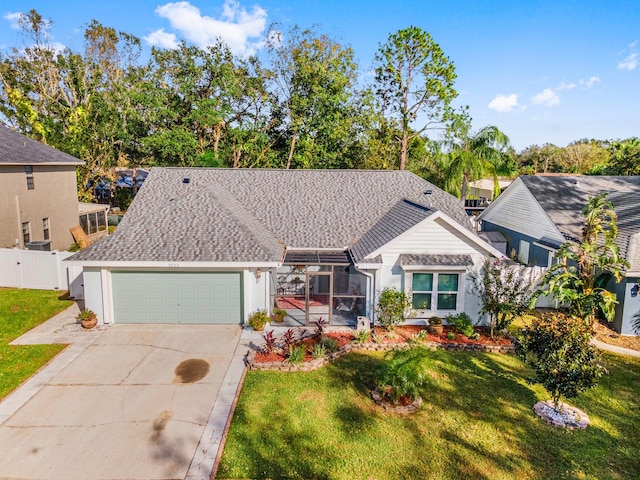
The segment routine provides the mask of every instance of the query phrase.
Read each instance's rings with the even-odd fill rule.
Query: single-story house
[[[153,168],[116,231],[67,260],[83,266],[86,307],[96,312],[101,323],[244,323],[256,309],[284,308],[288,325],[307,325],[322,318],[332,325],[355,325],[357,316],[373,317],[377,296],[384,287],[396,287],[412,294],[415,315],[417,319],[466,312],[475,317],[479,301],[466,290],[466,273],[489,257],[501,254],[477,235],[459,200],[408,171],[226,169],[191,168]]]
[[[584,219],[581,213],[589,198],[605,192],[614,206],[617,216],[619,233],[616,242],[622,255],[631,265],[621,283],[611,286],[617,293],[619,303],[613,326],[621,334],[634,334],[631,324],[631,317],[640,310],[640,299],[637,294],[640,275],[640,216],[638,212],[640,205],[640,176],[592,176],[570,175],[537,176],[521,175],[478,217],[483,232],[501,235],[506,241],[506,251],[509,255],[514,254],[521,262],[531,266],[548,267],[552,265],[556,250],[567,240],[580,241]]]
[[[0,247],[42,250],[66,250],[74,241],[70,229],[78,224],[78,207],[76,173],[76,168],[85,162],[23,135],[5,126],[0,124]]]

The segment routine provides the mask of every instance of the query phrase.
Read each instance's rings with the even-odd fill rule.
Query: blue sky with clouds
[[[370,71],[376,48],[393,32],[413,24],[429,32],[457,67],[458,105],[469,105],[475,128],[494,124],[509,135],[515,148],[520,149],[532,144],[554,143],[560,147],[580,138],[616,139],[640,135],[640,0],[475,1],[451,0],[394,1],[226,0],[196,0],[173,2],[141,0],[98,2],[90,0],[0,0],[0,48],[6,52],[9,47],[23,45],[14,27],[17,13],[34,9],[54,22],[52,41],[77,50],[81,49],[83,28],[93,19],[141,38],[147,49],[152,45],[170,48],[182,39],[203,46],[221,36],[240,56],[258,52],[270,23],[279,22],[284,30],[295,24],[305,27],[316,24],[324,32],[353,47],[363,73]]]

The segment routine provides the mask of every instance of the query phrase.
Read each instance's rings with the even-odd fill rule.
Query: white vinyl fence
[[[84,298],[82,271],[81,267],[67,265],[62,261],[74,254],[70,252],[51,251],[53,252],[1,248],[0,253],[0,287],[26,288],[48,290],[68,290],[71,297],[78,299]]]

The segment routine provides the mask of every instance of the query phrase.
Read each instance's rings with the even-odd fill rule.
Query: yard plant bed
[[[433,350],[433,381],[421,389],[422,407],[409,416],[390,413],[374,403],[370,395],[383,352],[353,352],[314,372],[285,373],[269,371],[248,371],[230,428],[216,478],[290,479],[351,479],[355,478],[460,480],[465,479],[519,480],[524,479],[640,479],[640,380],[640,360],[605,353],[602,360],[609,372],[595,388],[570,401],[590,416],[591,426],[584,430],[569,431],[548,425],[535,414],[533,405],[549,398],[542,387],[526,383],[531,373],[516,356]]]
[[[313,358],[312,349],[316,340],[309,336],[297,344],[305,347],[304,363],[300,364],[288,364],[285,348],[279,348],[272,352],[256,351],[251,351],[248,356],[247,362],[250,368],[261,369],[270,369],[284,371],[306,371],[318,368],[339,357],[354,350],[387,350],[405,346],[423,332],[424,336],[418,341],[433,349],[462,350],[472,350],[497,353],[513,353],[513,346],[509,338],[501,338],[491,339],[484,327],[477,327],[473,330],[480,335],[478,339],[472,339],[454,331],[454,327],[445,326],[442,335],[434,335],[427,333],[425,326],[417,325],[401,325],[390,331],[381,327],[376,327],[376,340],[363,343],[355,343],[355,337],[349,332],[326,332],[323,336],[335,339],[338,343],[338,350],[322,358]],[[454,339],[448,338],[449,331],[454,333]]]
[[[14,346],[8,344],[24,333],[45,321],[56,314],[72,305],[72,301],[62,298],[60,291],[30,290],[24,289],[0,288],[0,399],[2,399],[37,371],[63,349],[64,345],[26,345]]]

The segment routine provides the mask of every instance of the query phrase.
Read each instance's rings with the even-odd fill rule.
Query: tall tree
[[[267,48],[270,58],[270,72],[269,82],[276,101],[274,115],[279,121],[280,138],[287,146],[284,168],[350,168],[349,155],[345,155],[350,149],[357,136],[357,111],[354,107],[357,68],[352,49],[344,46],[328,36],[311,29],[302,29],[296,26],[285,32],[278,31],[277,26],[273,26],[268,36]]]
[[[628,262],[619,255],[619,250],[615,242],[617,235],[617,216],[610,201],[606,200],[606,193],[590,198],[581,213],[585,218],[581,242],[570,241],[563,244],[556,253],[556,258],[559,262],[551,267],[544,276],[542,290],[544,294],[550,294],[562,304],[568,304],[573,314],[593,323],[596,317],[596,313],[600,309],[608,321],[612,321],[615,313],[616,295],[605,288],[609,280],[613,278],[620,281],[624,269],[629,267]]]
[[[454,64],[446,57],[438,44],[434,42],[430,34],[417,27],[412,26],[390,35],[386,43],[380,46],[375,58],[377,91],[384,109],[390,117],[395,117],[400,127],[400,134],[397,139],[400,145],[400,169],[404,171],[407,161],[407,152],[411,139],[422,134],[425,130],[443,122],[451,101],[458,95],[453,86],[456,77]],[[412,125],[419,121],[423,122],[422,126]]]
[[[618,140],[611,142],[608,148],[610,155],[609,163],[604,173],[610,175],[640,175],[640,138],[635,137],[624,140]]]
[[[466,199],[469,182],[481,179],[489,175],[493,177],[496,190],[500,189],[497,184],[499,174],[509,174],[515,172],[515,164],[511,160],[509,153],[509,138],[495,126],[486,126],[474,134],[471,130],[470,118],[464,113],[457,115],[453,123],[452,134],[448,143],[450,148],[448,162],[444,169],[445,183],[445,188],[448,192],[460,197],[463,205]]]

